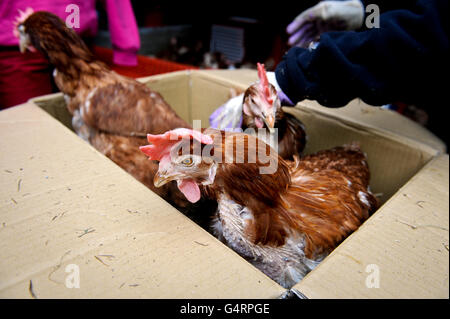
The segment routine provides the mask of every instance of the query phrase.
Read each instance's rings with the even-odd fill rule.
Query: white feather
[[[358,195],[359,200],[367,206],[370,207],[370,204],[367,198],[367,196],[364,192],[360,191],[359,190]]]

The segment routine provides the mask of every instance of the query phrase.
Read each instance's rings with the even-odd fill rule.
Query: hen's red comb
[[[19,32],[17,29],[18,25],[24,22],[28,17],[34,13],[34,10],[30,7],[28,7],[24,10],[26,11],[18,10],[19,14],[16,18],[15,17],[13,32],[16,37],[19,38]]]
[[[156,135],[148,134],[147,139],[152,145],[141,146],[140,150],[150,158],[148,159],[154,160],[161,161],[162,158],[170,154],[170,150],[174,144],[184,138],[192,138],[198,141],[203,144],[213,144],[213,139],[209,136],[201,133],[201,132],[190,129],[184,128],[179,128],[174,130],[168,131],[163,134]]]
[[[18,10],[19,14],[20,15],[16,16],[16,20],[14,20],[18,23],[23,23],[28,17],[34,13],[34,12],[33,8],[29,7],[28,6],[25,10],[25,11],[20,10],[20,9]]]
[[[266,99],[270,106],[272,106],[273,100],[270,94],[269,86],[269,82],[266,73],[264,64],[257,63],[258,75],[260,82],[260,87],[264,97]]]

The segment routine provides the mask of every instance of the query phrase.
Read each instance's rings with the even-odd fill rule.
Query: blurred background
[[[113,64],[108,22],[104,6],[98,2],[99,28],[97,35],[93,40],[94,50],[98,57],[119,73],[136,78],[186,69],[236,69],[241,68],[256,69],[256,62],[264,63],[267,71],[273,71],[288,49],[286,27],[298,14],[316,4],[317,0],[271,2],[244,1],[210,2],[187,1],[183,2],[131,0],[138,26],[141,44],[139,52],[138,67],[126,67]],[[402,114],[426,127],[446,141],[442,129],[429,124],[429,115],[423,107],[398,103],[386,107]]]
[[[139,29],[141,44],[139,55],[154,57],[198,68],[232,69],[237,68],[256,68],[256,62],[264,62],[268,70],[273,70],[287,49],[287,35],[285,29],[288,24],[302,11],[317,3],[317,1],[286,2],[281,6],[272,3],[268,4],[254,1],[198,2],[187,1],[183,2],[131,0]],[[111,48],[111,44],[108,29],[108,23],[104,6],[98,3],[97,8],[99,16],[99,31],[94,41],[95,45]]]
[[[273,72],[289,48],[286,28],[300,13],[317,4],[319,0],[283,1],[271,2],[230,0],[226,1],[199,1],[129,0],[131,4],[137,24],[140,43],[136,65],[114,63],[110,29],[105,5],[107,1],[99,0],[79,0],[81,10],[85,10],[81,3],[88,7],[98,18],[98,28],[95,33],[82,34],[84,40],[99,60],[103,61],[112,69],[120,74],[135,78],[188,69],[256,69],[256,62],[264,63],[266,70]],[[54,83],[41,88],[45,82],[53,82],[52,69],[43,57],[37,58],[36,63],[32,63],[18,52],[18,47],[8,43],[0,43],[0,86],[0,109],[22,103],[32,97],[58,91]],[[383,107],[397,112],[426,127],[447,143],[447,129],[438,108],[425,105],[410,105],[402,103],[395,103]],[[0,24],[7,26],[0,31],[9,34],[10,21],[1,20],[2,16],[12,19],[16,13],[10,14],[7,8],[34,6],[48,7],[62,6],[73,2],[68,0],[50,1],[36,1],[26,0],[10,2],[0,0]],[[26,93],[15,85],[16,82],[27,88]],[[119,21],[119,29],[126,24]],[[130,35],[131,42],[136,43],[135,38]],[[67,11],[59,10],[63,17]],[[40,76],[37,81],[31,76]],[[36,86],[35,91],[29,86]],[[117,5],[124,2],[113,2]],[[432,110],[437,113],[431,115]]]

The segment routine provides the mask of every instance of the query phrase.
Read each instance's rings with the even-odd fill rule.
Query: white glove
[[[312,7],[306,10],[296,17],[287,27],[286,32],[291,35],[287,43],[292,46],[296,45],[306,48],[312,41],[316,41],[321,33],[329,31],[352,30],[358,29],[362,26],[364,17],[364,6],[360,0],[347,0],[343,1],[323,1]]]

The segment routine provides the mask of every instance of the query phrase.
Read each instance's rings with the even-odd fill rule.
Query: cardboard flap
[[[264,298],[277,298],[286,290],[275,283],[132,177],[35,105],[26,104],[0,112],[1,151],[5,155],[0,158],[0,261],[0,297],[5,298]],[[80,288],[69,288],[74,284],[73,277],[78,271]]]

